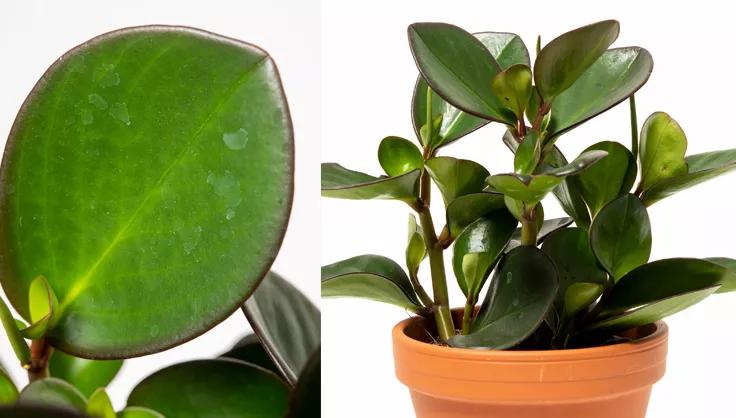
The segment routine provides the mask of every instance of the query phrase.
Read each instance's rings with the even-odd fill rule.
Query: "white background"
[[[338,161],[351,168],[377,175],[381,172],[375,155],[379,141],[389,134],[414,139],[410,116],[410,99],[417,72],[406,39],[406,25],[418,21],[447,21],[471,31],[505,31],[518,33],[532,49],[538,33],[546,43],[564,31],[610,17],[621,21],[621,34],[616,46],[639,45],[647,48],[655,58],[654,74],[637,96],[640,123],[654,111],[665,110],[681,123],[690,141],[688,154],[736,147],[736,135],[729,125],[734,119],[734,42],[736,35],[732,8],[727,2],[689,1],[685,7],[674,2],[512,1],[361,1],[325,0],[323,7],[323,161]],[[407,317],[407,313],[388,305],[352,299],[332,299],[323,301],[323,418],[405,418],[414,417],[407,390],[394,378],[389,329],[397,322]],[[668,374],[654,389],[648,418],[734,417],[733,392],[736,294],[718,295],[668,320],[671,332]],[[733,244],[736,178],[735,174],[693,188],[655,204],[650,211],[653,227],[653,259],[680,256],[736,256]],[[373,253],[388,256],[403,264],[408,207],[400,203],[384,201],[361,202],[322,199],[322,264],[327,264],[359,254]],[[583,148],[602,140],[617,140],[629,145],[628,107],[624,104],[562,137],[557,143],[569,157],[578,154]],[[501,142],[501,126],[486,127],[443,150],[441,154],[478,160],[493,173],[512,171],[512,156]],[[563,216],[553,200],[544,202],[548,217]],[[462,305],[456,286],[451,288],[454,306]],[[444,219],[438,210],[434,219]]]
[[[0,5],[0,136],[4,142],[22,101],[48,66],[65,51],[94,36],[122,27],[147,24],[169,24],[194,26],[259,45],[271,54],[280,70],[292,114],[296,138],[296,193],[288,233],[274,268],[292,281],[314,301],[318,301],[317,269],[319,225],[316,221],[319,197],[317,192],[320,130],[320,14],[317,2],[293,0],[245,1],[134,1],[108,2],[1,0]],[[109,390],[117,407],[122,407],[130,390],[138,381],[161,367],[188,359],[212,357],[225,351],[250,329],[244,317],[239,311],[204,336],[166,352],[128,361]],[[25,385],[26,381],[23,370],[19,368],[4,335],[0,331],[0,355],[17,383]]]

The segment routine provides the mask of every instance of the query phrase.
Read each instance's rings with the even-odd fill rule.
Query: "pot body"
[[[395,366],[398,379],[410,389],[417,418],[645,418],[651,387],[664,375],[667,350],[668,327],[662,321],[636,330],[642,338],[634,342],[582,349],[539,351],[474,350],[444,347],[426,341],[431,324],[424,318],[414,317],[397,324],[393,331]]]

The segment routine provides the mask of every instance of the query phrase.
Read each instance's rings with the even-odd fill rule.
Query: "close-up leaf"
[[[572,316],[588,307],[598,299],[606,288],[600,283],[575,282],[567,286],[564,296],[564,300],[562,312],[564,316]]]
[[[114,410],[110,399],[104,388],[99,388],[89,398],[86,409],[87,414],[94,418],[116,418],[116,414]]]
[[[322,267],[321,278],[322,297],[356,297],[370,299],[395,305],[415,312],[419,312],[423,309],[406,274],[396,262],[385,257],[376,255],[361,255]]]
[[[381,165],[385,172],[390,176],[398,176],[404,174],[413,170],[422,168],[423,164],[423,160],[422,155],[418,148],[411,142],[403,138],[390,136],[383,139],[379,145],[378,154],[378,158]]]
[[[587,204],[593,217],[609,202],[622,195],[630,192],[637,175],[637,163],[632,153],[622,145],[616,142],[608,141],[603,141],[589,147],[585,150],[604,150],[609,154],[592,167],[577,176],[577,181],[580,186],[581,195]]]
[[[645,206],[634,194],[626,194],[612,201],[603,207],[593,221],[589,233],[590,245],[596,257],[601,264],[612,276],[615,282],[621,279],[624,275],[648,261],[651,251],[652,240],[650,220]]]
[[[31,358],[30,348],[29,347],[20,331],[21,327],[19,326],[10,310],[1,297],[0,299],[0,321],[5,331],[5,333],[16,357],[21,364],[26,365],[30,364]]]
[[[449,343],[456,347],[492,349],[505,349],[513,346],[527,337],[538,327],[552,306],[558,287],[557,273],[551,260],[537,248],[522,246],[505,255],[491,281],[491,286],[468,335],[458,335],[450,339]]]
[[[20,393],[18,401],[19,404],[35,405],[39,404],[76,411],[85,411],[87,400],[75,387],[65,381],[51,377],[34,381],[28,384]]]
[[[418,195],[418,182],[421,170],[414,170],[395,177],[376,177],[363,173],[347,169],[335,163],[323,163],[321,167],[321,182],[322,196],[335,198],[364,200],[365,199],[393,199],[407,201],[415,201]]]
[[[410,275],[416,275],[421,263],[427,255],[427,247],[422,232],[421,228],[417,223],[415,216],[412,213],[409,217],[408,234],[408,240],[406,252],[406,264],[409,271]]]
[[[717,293],[724,293],[736,291],[736,275],[728,275],[721,280],[719,290],[718,288]],[[719,265],[731,270],[731,271],[736,272],[736,259],[724,257],[711,257],[703,259],[705,260]]]
[[[85,396],[89,397],[97,389],[101,387],[105,387],[113,380],[120,370],[123,364],[123,360],[92,360],[80,358],[66,354],[57,350],[52,353],[49,362],[49,372],[50,376],[58,378],[70,383],[74,386]]]
[[[590,226],[591,218],[585,202],[582,196],[581,188],[577,176],[571,176],[566,178],[552,191],[555,197],[564,211],[573,219],[577,226],[587,230]],[[562,167],[569,163],[557,146],[553,146],[546,159],[545,162],[553,167]]]
[[[200,335],[235,311],[256,287],[275,258],[285,232],[293,191],[293,137],[289,112],[275,64],[263,50],[249,44],[194,29],[165,26],[150,26],[118,30],[93,39],[66,53],[50,67],[22,105],[8,138],[0,178],[3,191],[0,195],[0,265],[2,285],[12,305],[29,322],[28,290],[33,277],[46,276],[60,303],[45,337],[52,345],[67,352],[97,358],[122,358],[158,352]]]
[[[531,131],[526,136],[517,149],[514,158],[514,170],[516,174],[528,175],[533,173],[537,166],[541,157],[542,142],[540,137],[535,131]]]
[[[177,364],[158,371],[146,378],[133,389],[127,401],[128,407],[134,406],[145,407],[159,412],[167,418],[283,418],[287,410],[289,390],[287,384],[274,374],[264,369],[232,359],[218,359],[216,360],[198,360]]]
[[[506,69],[497,74],[492,80],[491,85],[493,91],[508,110],[512,111],[519,121],[523,121],[524,113],[528,102],[532,93],[532,74],[531,70],[527,65],[517,64]]]
[[[13,381],[1,367],[0,369],[0,406],[13,404],[18,398],[19,393],[17,387]]]
[[[447,205],[446,214],[447,225],[452,236],[457,237],[462,231],[466,227],[478,219],[494,211],[505,207],[504,198],[503,194],[487,192],[482,192],[459,196]]]
[[[127,407],[118,413],[117,418],[166,418],[161,414],[153,410],[148,408],[138,407]]]
[[[641,178],[639,189],[644,191],[661,181],[679,177],[687,174],[689,170],[685,157],[687,146],[687,139],[680,125],[665,112],[654,112],[644,123],[640,137],[639,152],[639,157],[641,165]]]
[[[435,157],[426,161],[425,165],[430,175],[441,191],[446,206],[460,196],[483,191],[485,184],[485,179],[488,177],[489,173],[483,166],[473,161],[448,157]]]
[[[270,272],[255,292],[244,304],[243,310],[251,326],[265,348],[290,384],[294,385],[310,356],[320,344],[320,313],[318,309],[308,298],[289,282],[274,272]]]
[[[220,357],[234,359],[257,365],[273,372],[278,375],[281,375],[281,370],[274,362],[262,344],[258,336],[254,334],[249,334],[241,339],[228,351],[222,354]]]

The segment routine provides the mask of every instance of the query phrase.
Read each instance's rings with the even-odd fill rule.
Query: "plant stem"
[[[424,306],[430,308],[433,306],[433,302],[419,281],[417,275],[411,271],[410,275],[410,279],[415,291],[417,294],[420,300]]]
[[[464,310],[462,321],[462,327],[461,332],[464,336],[470,333],[470,328],[473,316],[476,301],[468,298]]]
[[[637,160],[638,156],[638,126],[636,109],[635,96],[632,94],[629,99],[630,111],[631,135],[631,150],[635,160]]]
[[[31,342],[31,361],[27,371],[30,383],[44,378],[49,377],[48,362],[52,351],[52,347],[47,342],[45,338],[42,338]]]
[[[532,207],[531,210],[525,210],[522,216],[522,220],[521,241],[521,245],[526,246],[536,246],[537,242],[538,229],[535,214],[534,207]]]

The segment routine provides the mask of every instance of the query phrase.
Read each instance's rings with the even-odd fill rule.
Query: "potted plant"
[[[20,391],[5,373],[0,373],[0,417],[174,418],[179,417],[317,417],[319,413],[319,310],[290,283],[269,270],[281,244],[289,218],[293,191],[293,134],[288,107],[275,64],[265,51],[252,45],[196,29],[163,25],[121,29],[95,38],[67,52],[49,68],[26,99],[10,132],[0,174],[0,279],[7,298],[22,319],[15,319],[9,307],[0,301],[0,319],[21,366],[27,369],[30,383]],[[255,331],[218,359],[197,360],[171,366],[152,374],[133,389],[125,409],[116,413],[104,389],[122,366],[122,359],[160,352],[202,334],[240,308]]]
[[[542,47],[538,38],[534,64],[522,40],[515,34],[488,32],[473,34],[445,23],[415,23],[408,28],[410,46],[420,74],[415,86],[411,114],[418,143],[394,136],[383,138],[378,149],[378,161],[386,174],[377,177],[328,163],[322,165],[322,195],[346,199],[391,199],[405,202],[411,210],[405,260],[406,268],[381,255],[363,255],[322,267],[322,294],[326,297],[361,297],[394,304],[417,314],[395,326],[393,336],[397,378],[409,387],[418,418],[529,417],[644,418],[651,387],[665,372],[667,325],[660,320],[712,295],[736,289],[736,261],[726,258],[649,260],[652,240],[647,207],[681,190],[736,168],[736,149],[686,156],[687,139],[681,127],[667,113],[655,112],[638,128],[634,93],[648,80],[654,63],[643,47],[610,47],[619,34],[619,23],[608,19],[563,34]],[[566,132],[628,99],[631,112],[631,147],[613,141],[596,142],[570,162],[555,144]],[[449,144],[493,121],[507,127],[502,139],[514,155],[514,168],[494,174],[476,162],[442,155]],[[553,193],[569,217],[545,220],[542,199]],[[449,307],[447,270],[451,270],[467,303],[455,309]],[[429,211],[433,182],[439,190],[446,217],[439,226]],[[431,273],[431,290],[424,287],[418,275],[419,265],[427,258]],[[444,251],[452,251],[452,266],[445,267]]]

